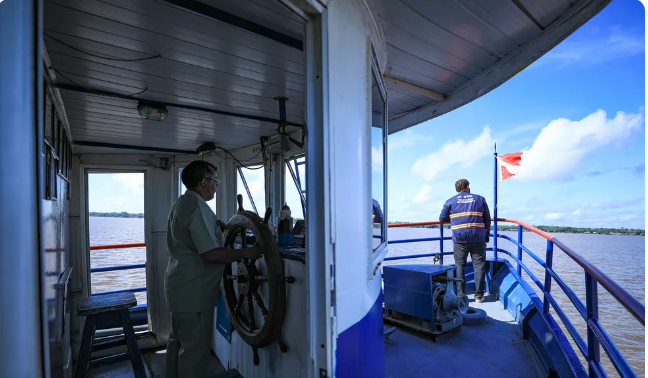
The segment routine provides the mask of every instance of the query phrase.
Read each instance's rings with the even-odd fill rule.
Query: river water
[[[645,303],[645,240],[644,236],[565,234],[557,233],[553,235],[583,257],[595,265],[643,303]],[[599,314],[601,323],[638,375],[645,378],[644,328],[599,285]],[[144,219],[128,218],[108,218],[90,217],[90,244],[111,244],[144,242]],[[144,269],[110,272],[92,273],[92,292],[146,287]],[[144,247],[115,250],[91,251],[91,268],[145,263],[146,259]],[[584,270],[555,246],[553,268],[585,304]],[[556,283],[552,283],[552,295],[567,314],[586,342],[586,324],[569,300],[562,292]],[[389,246],[389,256],[406,255],[439,252],[440,243],[436,241],[404,244],[393,244]],[[393,228],[389,230],[389,240],[439,237],[439,229]],[[546,239],[526,231],[523,235],[523,244],[541,258],[545,259]],[[544,283],[544,269],[525,253],[522,259],[540,282]],[[606,371],[611,377],[618,376],[602,350],[601,352]],[[517,250],[510,242],[500,239],[497,246],[515,254]],[[432,262],[432,257],[413,260],[400,260],[386,263]],[[146,292],[136,294],[138,304],[146,303]],[[540,291],[524,272],[523,275],[542,299]],[[445,241],[443,249],[447,252],[452,251],[452,241]],[[454,264],[452,256],[445,256],[445,264]],[[513,238],[517,239],[517,232],[501,232]],[[557,315],[553,313],[555,319],[561,324]],[[499,253],[498,258],[507,258]],[[444,235],[450,236],[449,229]]]

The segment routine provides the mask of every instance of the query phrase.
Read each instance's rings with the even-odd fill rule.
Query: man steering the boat
[[[439,220],[443,222],[450,222],[453,235],[455,265],[457,269],[457,278],[464,280],[458,284],[458,296],[463,295],[465,290],[465,276],[464,272],[468,255],[470,254],[473,264],[476,289],[475,290],[475,302],[482,302],[485,288],[485,274],[486,244],[489,240],[491,218],[488,206],[484,197],[470,193],[469,180],[461,179],[455,183],[455,189],[459,193],[446,201],[441,212]]]
[[[214,312],[219,296],[219,289],[224,269],[224,265],[244,258],[253,259],[259,257],[260,251],[257,247],[235,250],[223,248],[222,231],[216,216],[206,202],[214,198],[219,181],[216,167],[208,162],[200,161],[193,161],[182,170],[181,179],[187,190],[174,204],[169,214],[167,232],[168,262],[164,285],[166,302],[171,314],[171,333],[169,337],[166,355],[166,378],[197,378],[205,376],[210,353],[213,332]]]

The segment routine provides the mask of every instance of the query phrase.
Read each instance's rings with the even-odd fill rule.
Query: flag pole
[[[498,260],[497,243],[497,216],[498,184],[498,167],[496,143],[495,142],[494,151],[494,208],[493,219],[494,217],[493,226],[493,244],[494,258],[496,262]]]

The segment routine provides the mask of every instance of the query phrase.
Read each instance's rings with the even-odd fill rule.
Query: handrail
[[[91,269],[91,273],[100,272],[106,272],[122,270],[126,270],[139,269],[146,268],[146,264],[135,264],[133,265],[111,266],[107,267],[93,268]]]
[[[585,356],[589,364],[591,376],[594,368],[594,373],[603,372],[600,360],[599,348],[603,347],[616,369],[623,377],[636,376],[626,361],[607,334],[598,320],[598,294],[597,287],[599,283],[638,320],[645,328],[645,306],[612,279],[591,263],[565,245],[552,235],[520,221],[498,217],[497,221],[513,223],[518,224],[518,241],[514,240],[508,236],[497,233],[493,235],[494,241],[500,238],[511,241],[517,248],[518,256],[500,248],[495,250],[505,253],[518,263],[517,272],[513,272],[520,280],[522,268],[544,293],[544,301],[538,309],[545,320],[555,323],[549,311],[550,306],[554,309],[572,337],[581,353]],[[563,252],[584,269],[587,301],[585,306],[569,286],[555,273],[552,266],[554,245],[558,246]],[[556,282],[560,288],[565,293],[587,324],[587,344],[576,330],[573,324],[555,300],[551,294],[551,280]],[[522,244],[522,227],[541,236],[547,240],[546,259],[543,261]],[[443,227],[440,226],[440,237],[391,241],[390,243],[399,243],[440,240],[440,252],[415,255],[386,257],[385,260],[394,260],[418,258],[432,256],[438,256],[442,258],[447,253],[443,252],[443,241],[450,238],[443,238]],[[545,269],[545,284],[541,283],[522,262],[522,250],[539,263]],[[450,222],[433,221],[411,223],[391,224],[387,227],[408,227],[446,224]],[[494,251],[494,247],[486,250]]]
[[[543,237],[557,246],[574,261],[582,267],[586,272],[590,274],[616,299],[638,320],[645,326],[645,306],[608,276],[595,266],[565,245],[558,239],[552,235],[520,221],[503,218],[498,218],[499,221],[515,223]]]
[[[90,246],[90,250],[99,250],[118,249],[135,248],[142,247],[146,247],[146,243],[125,243],[127,244],[123,244],[101,245],[92,245]]]
[[[449,224],[449,222],[433,221],[431,222],[424,222],[408,223],[388,224],[388,228],[408,227],[419,226],[432,225]]]
[[[555,238],[551,241],[583,268],[586,272],[590,274],[637,319],[641,324],[645,326],[645,306],[608,276],[596,267],[566,246],[562,242]]]
[[[100,245],[90,245],[90,251],[97,250],[124,249],[131,248],[135,248],[146,247],[146,243],[124,243],[122,244]],[[146,263],[142,264],[126,265],[95,268],[90,269],[90,273],[106,272],[122,270],[141,269],[146,267]],[[146,291],[146,287],[140,287],[142,288],[126,289],[113,291],[92,293],[91,295],[93,296],[105,294],[109,294],[129,292],[142,292]]]
[[[595,266],[578,254],[566,246],[559,240],[552,235],[537,228],[517,220],[504,218],[498,218],[497,220],[503,222],[515,223],[543,237],[556,245],[587,272],[591,275],[638,320],[645,326],[645,306],[608,276]],[[432,221],[434,222],[423,222],[392,224],[387,226],[391,228],[421,226],[446,224],[449,222]]]

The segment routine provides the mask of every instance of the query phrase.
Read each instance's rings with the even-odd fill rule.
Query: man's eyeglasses
[[[205,179],[214,181],[215,185],[218,186],[220,182],[221,181],[217,178],[202,177]]]

